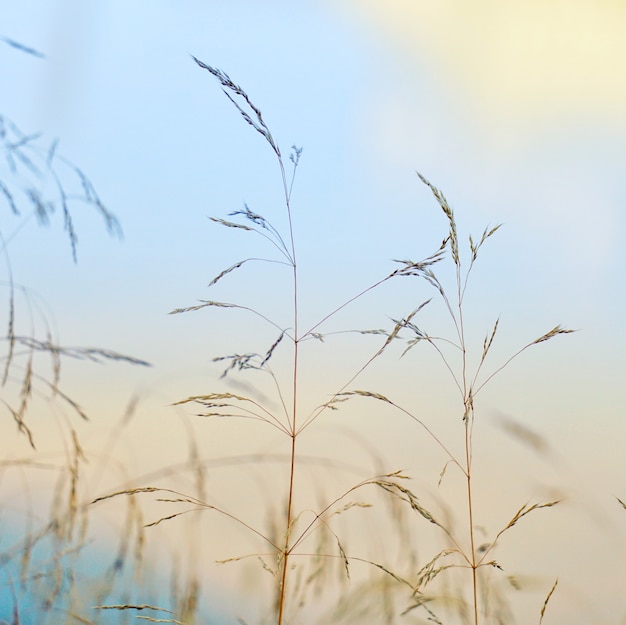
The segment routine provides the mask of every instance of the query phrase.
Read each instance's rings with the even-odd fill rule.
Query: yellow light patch
[[[455,80],[487,113],[505,116],[522,117],[559,113],[591,113],[623,116],[626,103],[626,79],[624,75],[624,60],[626,56],[626,3],[609,0],[475,0],[471,2],[452,0],[359,0],[352,5],[368,14],[390,39],[407,54],[407,60],[435,67],[445,80]]]

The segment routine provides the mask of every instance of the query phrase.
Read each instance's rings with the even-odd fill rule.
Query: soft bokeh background
[[[42,131],[49,140],[60,138],[59,151],[86,172],[125,232],[122,242],[107,237],[98,214],[79,205],[72,210],[79,239],[78,264],[74,265],[59,218],[46,230],[2,212],[4,238],[21,228],[8,247],[14,278],[31,289],[30,296],[62,344],[106,347],[147,360],[151,369],[66,362],[63,387],[84,406],[93,420],[80,434],[93,459],[90,498],[188,457],[190,438],[196,440],[203,457],[215,459],[214,496],[227,504],[237,487],[262,493],[242,513],[263,518],[264,486],[219,471],[219,459],[244,452],[276,454],[283,442],[238,425],[199,423],[171,402],[217,389],[219,370],[210,361],[214,355],[267,349],[275,334],[244,315],[214,310],[169,317],[170,310],[210,298],[256,305],[286,324],[287,276],[276,269],[246,268],[211,291],[205,285],[222,269],[246,256],[267,253],[253,240],[209,222],[247,204],[284,229],[279,172],[266,143],[243,122],[209,74],[196,66],[189,54],[226,71],[256,102],[285,154],[293,143],[304,148],[294,193],[294,216],[300,267],[303,325],[310,324],[394,268],[391,258],[424,258],[438,247],[447,224],[416,169],[444,191],[454,208],[462,237],[479,236],[486,225],[505,224],[482,251],[469,290],[466,322],[477,349],[498,316],[501,324],[493,365],[559,323],[581,331],[535,347],[504,371],[477,402],[476,469],[480,482],[478,522],[493,533],[525,502],[565,496],[563,507],[538,513],[497,555],[506,572],[529,579],[519,622],[534,622],[555,576],[560,580],[546,624],[625,623],[623,594],[626,516],[613,497],[626,497],[624,382],[625,254],[626,79],[624,75],[626,8],[614,0],[475,2],[436,1],[230,2],[102,2],[21,0],[0,7],[0,34],[43,52],[45,60],[1,45],[0,110],[27,134]],[[406,469],[434,499],[443,458],[414,426],[389,415],[348,413],[339,424],[328,417],[312,429],[307,449],[346,461],[360,477],[370,475],[374,461],[366,450],[375,445],[384,470]],[[460,411],[444,367],[422,346],[399,361],[400,349],[388,354],[358,385],[396,397],[461,449]],[[378,345],[375,338],[346,335],[309,349],[303,400],[313,406],[323,402]],[[328,329],[388,327],[430,295],[424,285],[405,280],[368,296],[329,325]],[[250,586],[208,566],[202,571],[229,613],[246,613]],[[63,417],[35,413],[32,422],[42,453],[54,456]],[[536,455],[500,426],[505,416],[543,437],[551,451]],[[29,452],[7,416],[2,425],[6,457],[21,458]],[[5,501],[18,501],[28,481],[37,507],[37,476],[7,476]],[[451,331],[441,305],[432,303],[420,323],[435,335]],[[233,554],[229,531],[218,522],[223,535],[218,558]],[[126,407],[135,396],[139,401],[129,425],[120,429]],[[437,549],[419,545],[425,558]]]

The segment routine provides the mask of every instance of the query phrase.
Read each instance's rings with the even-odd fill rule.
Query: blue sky
[[[210,293],[206,285],[221,269],[262,248],[208,221],[208,216],[224,217],[246,203],[284,229],[279,172],[267,144],[242,121],[209,74],[195,65],[190,54],[227,72],[255,101],[285,154],[293,143],[304,148],[294,191],[294,216],[301,274],[303,320],[312,322],[395,267],[390,259],[423,257],[435,250],[446,232],[443,216],[415,170],[442,189],[455,209],[461,236],[479,236],[486,225],[505,224],[482,251],[468,297],[470,333],[478,344],[499,315],[502,331],[496,354],[501,358],[560,323],[581,332],[535,348],[504,373],[483,400],[485,455],[499,467],[510,459],[501,447],[518,452],[502,484],[485,461],[485,498],[519,478],[521,486],[508,507],[553,488],[567,492],[573,504],[546,532],[571,519],[572,537],[561,573],[556,561],[545,566],[562,578],[563,605],[554,607],[556,623],[618,622],[626,607],[616,602],[610,581],[624,576],[615,552],[624,553],[626,522],[611,497],[626,497],[621,442],[626,434],[620,390],[625,369],[625,258],[621,243],[625,236],[626,83],[620,69],[625,50],[621,35],[626,13],[619,2],[579,0],[565,10],[559,2],[474,3],[389,1],[285,2],[82,2],[25,0],[0,9],[1,34],[44,52],[45,60],[2,46],[1,112],[27,133],[42,131],[49,140],[60,138],[59,151],[87,173],[109,209],[119,217],[125,237],[120,241],[107,237],[98,214],[75,206],[79,264],[74,265],[58,218],[46,231],[29,222],[8,248],[15,278],[38,294],[62,344],[103,346],[152,361],[152,370],[67,365],[66,383],[94,416],[94,430],[84,432],[91,446],[118,419],[133,392],[143,397],[136,428],[119,445],[132,474],[160,464],[173,437],[185,438],[165,407],[177,399],[206,391],[215,374],[210,357],[238,350],[264,349],[271,332],[258,345],[258,331],[246,317],[213,311],[173,317],[166,313],[202,298],[232,299],[245,289],[244,299],[280,316],[285,295],[280,272],[247,267]],[[395,356],[367,380],[388,390],[436,415],[450,409],[444,371],[414,353],[402,363]],[[424,288],[399,283],[367,298],[329,329],[380,327],[407,313],[429,295]],[[495,426],[503,412],[545,436],[555,451],[555,465],[532,458]],[[338,338],[331,358],[315,351],[309,365],[322,388],[306,388],[314,396],[341,371],[348,354],[363,354],[373,347]],[[421,469],[414,447],[401,432],[368,422],[362,432],[392,448],[393,468]],[[220,429],[226,441],[208,441],[207,452],[225,453],[239,440],[232,430]],[[424,321],[445,332],[440,309],[425,312]],[[608,572],[590,583],[585,571],[601,562]],[[5,212],[1,224],[5,236],[21,223]],[[582,596],[582,620],[568,612],[574,596]],[[139,451],[132,436],[146,436],[151,442]],[[455,419],[442,430],[454,437]]]

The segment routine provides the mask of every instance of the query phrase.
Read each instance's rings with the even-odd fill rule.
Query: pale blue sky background
[[[73,212],[79,239],[79,265],[74,266],[58,219],[49,232],[25,228],[9,247],[14,276],[39,294],[63,344],[106,346],[154,363],[153,370],[68,366],[67,384],[94,416],[96,433],[115,422],[132,392],[144,393],[142,436],[149,432],[153,453],[138,451],[131,437],[124,443],[136,470],[162,462],[169,429],[165,405],[181,397],[211,390],[210,356],[240,350],[264,350],[271,335],[256,344],[257,330],[242,316],[223,327],[229,317],[217,311],[171,318],[166,312],[202,298],[233,299],[242,286],[270,312],[285,294],[273,269],[267,286],[252,267],[210,293],[205,284],[223,268],[245,256],[247,240],[211,224],[207,218],[248,206],[284,226],[280,182],[271,151],[240,118],[210,75],[193,64],[190,54],[226,71],[256,102],[285,154],[293,143],[304,148],[294,196],[304,319],[312,321],[392,269],[391,258],[421,258],[435,250],[446,231],[442,214],[415,174],[417,169],[443,190],[454,207],[462,236],[479,234],[487,224],[505,223],[480,256],[468,306],[478,344],[497,316],[501,316],[501,357],[560,323],[582,332],[536,348],[507,371],[484,398],[485,440],[497,468],[510,459],[500,448],[521,449],[493,426],[493,416],[504,411],[547,437],[561,459],[558,469],[528,469],[524,455],[505,475],[519,477],[522,486],[507,510],[536,493],[523,484],[555,484],[577,500],[556,524],[572,523],[572,544],[559,549],[564,562],[545,565],[563,580],[563,603],[554,602],[554,623],[620,623],[626,608],[614,594],[625,572],[615,553],[625,554],[626,518],[613,504],[612,495],[626,497],[624,401],[621,393],[626,367],[624,256],[626,181],[626,78],[623,73],[625,11],[619,2],[580,0],[565,8],[558,2],[473,3],[471,12],[459,2],[283,2],[85,2],[24,0],[0,7],[1,33],[45,53],[43,61],[1,45],[0,111],[25,131],[60,139],[59,151],[88,173],[108,208],[118,216],[125,234],[122,243],[106,237],[98,216],[78,205]],[[370,380],[436,413],[447,408],[444,372],[415,353],[401,366],[393,359]],[[330,328],[383,326],[425,300],[427,291],[407,281],[369,298]],[[412,469],[414,445],[371,423],[363,431],[388,443],[393,467]],[[312,358],[321,380],[341,362]],[[439,308],[425,314],[425,323],[444,331]],[[4,211],[1,224],[5,236],[21,223]],[[586,512],[595,507],[612,529],[607,533]],[[363,350],[342,339],[330,350]],[[606,567],[607,575],[589,580],[590,567]],[[509,487],[493,481],[496,500]]]

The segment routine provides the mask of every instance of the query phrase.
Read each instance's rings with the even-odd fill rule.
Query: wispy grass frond
[[[454,264],[458,267],[460,264],[458,237],[456,223],[453,211],[443,193],[423,176],[420,172],[416,172],[421,181],[428,186],[436,199],[447,218],[449,223],[449,239],[450,247]]]
[[[285,336],[285,332],[283,331],[269,348],[259,366],[262,367],[270,360],[276,348],[280,343]]]
[[[536,510],[552,507],[556,505],[563,500],[555,500],[549,502],[530,505],[526,504],[519,509],[515,514],[508,524],[498,535],[514,526],[520,519],[532,512]]]
[[[6,185],[0,180],[0,191],[4,196],[8,203],[11,210],[14,215],[19,216],[20,214],[16,203],[12,193]]]
[[[0,41],[2,41],[8,45],[20,51],[33,56],[40,58],[45,58],[45,55],[37,50],[31,47],[9,38],[5,36],[0,36]]]
[[[567,329],[562,327],[561,325],[557,325],[546,333],[533,341],[527,344],[512,355],[500,366],[487,377],[478,387],[473,390],[474,398],[482,388],[483,388],[499,373],[503,370],[514,360],[530,347],[547,341],[557,336],[576,332],[576,330]]]
[[[540,614],[539,625],[541,625],[549,602],[558,585],[558,577],[554,583],[547,595],[545,600],[542,606]]]
[[[148,528],[156,526],[166,521],[174,519],[187,514],[191,512],[198,512],[200,509],[196,507],[191,509],[190,509],[171,514],[160,518],[158,520],[145,524],[144,527]],[[172,503],[177,502],[184,501],[182,500],[177,500],[157,499],[157,501],[168,502]]]
[[[58,140],[53,141],[47,148],[41,142],[41,133],[25,134],[10,120],[0,115],[0,143],[11,172],[16,179],[21,176],[20,192],[13,190],[11,182],[5,179],[0,182],[0,189],[7,200],[14,215],[18,216],[22,215],[17,198],[24,197],[30,208],[30,215],[34,216],[40,225],[48,225],[55,212],[60,212],[63,218],[64,228],[67,233],[73,258],[76,262],[78,238],[70,210],[70,203],[78,202],[88,204],[102,216],[109,234],[121,237],[121,228],[117,219],[104,205],[91,181],[82,170],[65,157],[58,153]],[[3,243],[5,247],[25,224],[30,216],[25,216],[20,225]],[[57,194],[47,194],[46,179],[51,180]],[[72,185],[79,185],[81,192],[71,191]]]
[[[420,514],[426,520],[442,529],[448,534],[448,531],[443,524],[436,520],[432,513],[425,508],[419,501],[418,497],[409,489],[401,485],[397,481],[387,479],[384,477],[371,482],[380,488],[405,502],[409,504],[412,509]]]
[[[185,495],[173,489],[157,487],[139,487],[137,488],[125,489],[119,490],[109,494],[98,497],[91,502],[92,505],[99,502],[122,496],[127,496],[132,497],[139,494],[146,493],[166,493],[176,496],[176,499],[157,498],[157,501],[173,503],[181,502],[194,504],[198,510],[201,509],[211,510],[229,518],[264,540],[275,549],[280,551],[280,548],[268,537],[235,515],[220,507],[207,503],[196,497]],[[174,514],[169,517],[165,517],[154,523],[154,525],[166,520],[180,516],[180,514]]]
[[[83,409],[78,403],[52,383],[38,374],[34,374],[33,377],[37,379],[39,383],[48,386],[54,397],[58,397],[71,407],[74,412],[84,421],[89,421],[89,417]]]
[[[224,356],[214,357],[211,362],[221,362],[225,361],[230,363],[226,369],[222,373],[220,377],[225,378],[230,372],[235,371],[255,370],[269,373],[276,383],[276,378],[267,364],[272,357],[274,352],[285,336],[288,336],[286,331],[281,331],[278,337],[268,349],[263,357],[257,353],[235,354]]]
[[[344,568],[346,575],[347,579],[350,580],[350,571],[349,560],[347,555],[340,541],[338,536],[335,535],[336,540],[338,549],[339,550],[339,554],[344,564]]]
[[[191,396],[183,400],[174,403],[173,405],[180,405],[191,402],[203,401],[204,402],[210,402],[215,400],[230,399],[235,399],[239,401],[250,402],[256,405],[255,401],[249,398],[243,396],[237,395],[230,393],[211,393],[211,394],[196,396]]]
[[[29,428],[24,419],[24,415],[23,410],[16,410],[2,398],[0,398],[0,402],[5,406],[12,416],[18,428],[18,431],[26,436],[31,447],[34,451],[36,449],[32,430]]]
[[[483,347],[480,360],[475,372],[472,380],[471,387],[473,389],[476,383],[476,381],[482,369],[483,365],[492,346],[496,333],[498,329],[500,319],[498,318],[496,321],[490,334],[486,335],[483,342]]]
[[[497,543],[502,535],[513,527],[525,516],[535,511],[552,507],[560,503],[563,500],[554,500],[549,502],[532,504],[533,505],[525,504],[520,507],[505,527],[499,531],[491,543],[484,548],[482,557],[480,559],[479,564],[483,563],[487,556]]]
[[[168,314],[177,314],[194,311],[200,310],[207,307],[236,308],[242,308],[248,310],[248,308],[240,306],[236,304],[227,303],[223,302],[200,300],[202,302],[201,304],[183,308],[178,308],[173,310]]]
[[[480,366],[484,361],[492,345],[498,327],[499,321],[499,317],[495,323],[490,335],[486,336],[483,343],[483,350],[481,355]]]
[[[250,370],[258,370],[262,367],[256,362],[260,357],[258,353],[248,353],[246,354],[235,354],[226,356],[214,357],[211,362],[220,362],[225,361],[230,363],[226,369],[221,374],[220,378],[225,378],[233,370],[241,371]]]
[[[284,330],[279,325],[255,309],[245,306],[231,303],[208,300],[198,300],[202,303],[193,306],[171,310],[169,314],[178,314],[200,310],[208,307],[227,308],[243,310],[250,312],[259,317],[282,332]]]
[[[232,265],[219,273],[216,277],[212,279],[208,286],[212,286],[218,282],[222,278],[226,275],[239,268],[246,263],[253,260],[259,260],[257,259],[248,258],[237,262]]]
[[[260,227],[268,232],[270,236],[266,237],[287,257],[291,264],[294,262],[284,241],[280,233],[266,218],[259,214],[252,211],[246,203],[244,203],[244,209],[229,213],[229,216],[236,216],[241,215],[251,222]],[[263,236],[266,236],[254,228],[255,231]]]
[[[444,259],[444,250],[440,248],[439,250],[429,257],[421,261],[416,262],[408,259],[399,260],[394,258],[393,262],[398,263],[402,266],[390,274],[390,277],[401,276],[407,277],[412,276],[423,276],[428,268]]]
[[[225,276],[239,268],[245,264],[249,262],[264,262],[275,263],[289,266],[288,263],[281,261],[273,259],[267,259],[263,258],[251,257],[237,262],[232,265],[219,273],[216,277],[214,277],[208,285],[209,287],[214,285]]]
[[[339,400],[346,398],[350,396],[358,396],[372,398],[395,406],[394,402],[393,402],[385,396],[379,393],[369,391],[359,390],[353,390],[340,393],[336,396]]]
[[[434,623],[437,625],[445,625],[437,616],[433,610],[428,607],[427,603],[435,600],[435,597],[421,596],[416,598],[417,600],[415,604],[411,605],[402,612],[401,615],[404,616],[414,610],[419,608],[423,608],[428,614],[427,621]]]
[[[548,332],[532,342],[531,344],[538,344],[549,340],[553,338],[558,335],[568,334],[575,332],[575,330],[567,329],[562,327],[561,325],[557,325]]]
[[[289,432],[285,426],[273,413],[251,398],[230,393],[213,393],[205,395],[192,396],[174,403],[173,405],[183,405],[189,403],[195,403],[209,410],[196,415],[203,417],[227,417],[250,418],[264,422],[276,428],[285,433]],[[249,410],[240,404],[229,401],[224,402],[223,400],[235,400],[235,402],[248,403],[254,406],[259,411],[253,410]],[[237,412],[228,412],[228,408],[235,408]]]
[[[15,343],[23,346],[35,351],[48,353],[55,357],[62,356],[80,360],[86,360],[99,363],[106,360],[125,362],[130,364],[148,367],[153,366],[146,361],[135,357],[126,355],[110,350],[100,348],[68,347],[63,346],[52,343],[49,339],[44,341],[36,339],[32,337],[16,336]]]
[[[5,248],[4,253],[6,257],[9,282],[8,320],[7,329],[7,335],[8,347],[2,378],[2,386],[5,386],[7,381],[13,360],[16,340],[15,331],[15,286],[10,262]],[[4,238],[0,231],[0,239],[4,244]]]
[[[469,237],[470,249],[472,254],[471,258],[471,262],[474,262],[477,258],[478,251],[488,238],[492,236],[496,232],[497,232],[503,224],[499,224],[491,228],[487,227],[483,232],[480,240],[477,244],[475,244],[471,235]]]
[[[292,267],[294,263],[293,255],[290,252],[279,231],[268,221],[262,216],[254,212],[244,202],[244,210],[240,210],[229,213],[229,217],[241,215],[256,226],[260,226],[261,230],[255,227],[215,217],[210,217],[211,220],[226,227],[233,228],[255,233],[269,241],[288,262],[284,263]]]
[[[209,217],[210,220],[229,228],[241,229],[247,231],[256,231],[255,229],[246,225],[235,222],[228,221],[221,218]]]
[[[367,563],[371,565],[380,570],[393,579],[401,584],[402,584],[411,588],[412,586],[410,581],[402,577],[398,574],[382,564],[374,561],[357,558],[351,558],[353,560]]]
[[[407,327],[417,333],[421,331],[412,323],[412,319],[432,300],[428,299],[415,309],[404,318],[399,320],[391,319],[395,323],[394,327],[388,335],[386,341],[377,353],[378,356],[384,351],[393,340],[397,338],[403,328],[407,328]]]
[[[202,68],[208,71],[221,83],[223,92],[234,105],[240,113],[246,122],[265,138],[279,158],[281,157],[280,149],[274,140],[262,116],[261,112],[252,102],[244,90],[239,86],[235,84],[225,72],[204,63],[192,55],[195,62]],[[250,110],[248,111],[243,108],[243,105],[238,102],[236,98],[240,98]]]
[[[157,492],[163,490],[163,489],[156,487],[140,487],[138,488],[121,490],[110,494],[99,497],[95,499],[91,502],[93,504],[122,495],[130,496],[141,493],[146,493]]]
[[[444,549],[438,553],[426,564],[417,572],[417,580],[414,587],[414,592],[416,593],[420,592],[424,588],[442,572],[456,566],[455,564],[442,565],[438,565],[440,559],[445,558],[450,555],[458,553],[456,549]]]

